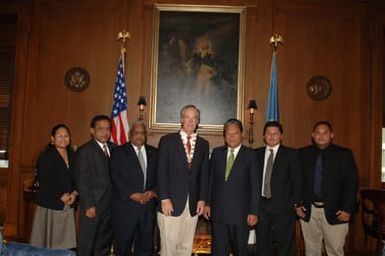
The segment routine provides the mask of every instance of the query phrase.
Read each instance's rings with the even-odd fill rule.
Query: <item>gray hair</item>
[[[147,133],[147,127],[145,123],[141,120],[137,120],[131,123],[131,126],[130,133],[132,129],[133,131],[132,127],[133,128],[136,126],[141,125]]]
[[[180,119],[182,119],[185,111],[190,108],[194,109],[197,113],[198,124],[200,121],[200,111],[195,105],[189,104],[191,105],[187,105],[183,107],[180,111]]]

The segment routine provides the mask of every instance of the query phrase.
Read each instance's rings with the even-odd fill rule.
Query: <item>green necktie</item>
[[[225,180],[227,181],[231,171],[235,158],[234,153],[234,149],[230,149],[230,154],[227,160],[226,167],[225,176]]]

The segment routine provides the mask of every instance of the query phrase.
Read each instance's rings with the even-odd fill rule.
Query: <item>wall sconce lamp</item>
[[[143,115],[144,109],[146,105],[146,103],[145,96],[140,96],[138,101],[137,105],[139,109],[139,116],[138,120],[143,120]]]
[[[254,113],[257,109],[257,107],[256,100],[250,100],[249,103],[248,108],[247,108],[249,112],[249,127],[248,138],[249,144],[252,144],[254,142],[253,133],[253,128],[254,122],[253,117],[254,119]]]

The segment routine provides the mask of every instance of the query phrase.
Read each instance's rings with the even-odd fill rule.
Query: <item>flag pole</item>
[[[132,38],[129,32],[124,30],[118,33],[117,40],[120,41],[121,41],[121,55],[123,67],[124,74],[125,72],[125,57],[126,49],[125,45],[127,40]]]
[[[270,39],[270,46],[272,46],[273,50],[271,63],[270,78],[270,83],[268,97],[267,101],[266,116],[266,122],[271,121],[279,121],[279,109],[278,94],[278,90],[277,57],[277,50],[280,45],[283,45],[283,37],[277,34],[274,34]]]

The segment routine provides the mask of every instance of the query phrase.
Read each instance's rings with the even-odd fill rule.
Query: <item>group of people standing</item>
[[[239,120],[232,118],[225,122],[223,132],[225,144],[209,153],[209,142],[197,134],[200,118],[200,110],[193,105],[187,105],[180,110],[180,131],[166,135],[161,138],[157,149],[147,144],[147,132],[145,124],[139,120],[132,123],[128,143],[116,147],[110,141],[111,120],[106,116],[101,115],[93,117],[90,127],[92,139],[77,150],[76,155],[70,148],[70,135],[68,127],[61,125],[55,126],[51,135],[51,144],[40,154],[37,167],[41,188],[36,199],[37,206],[30,243],[41,246],[55,248],[77,248],[78,255],[108,255],[113,242],[116,255],[154,255],[154,229],[157,222],[159,229],[162,256],[191,256],[198,216],[203,215],[212,224],[212,255],[246,255],[249,230],[257,228],[257,250],[259,256],[282,255],[295,255],[295,220],[299,217],[304,238],[306,255],[321,255],[324,242],[327,255],[342,255],[349,224],[353,217],[357,186],[357,170],[351,150],[332,144],[333,132],[330,123],[322,121],[315,124],[312,131],[313,145],[297,150],[282,145],[283,131],[281,124],[275,121],[266,122],[263,132],[265,146],[254,150],[242,144],[243,125]],[[80,204],[80,224],[77,244],[72,207],[78,196]]]

